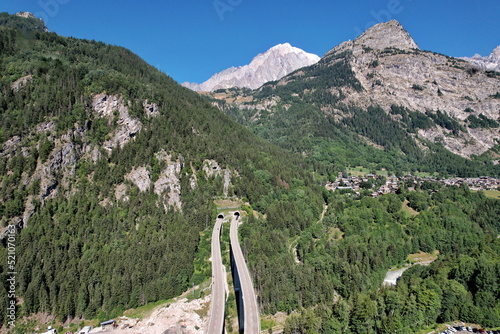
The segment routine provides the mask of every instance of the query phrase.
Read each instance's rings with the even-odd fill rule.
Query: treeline
[[[500,293],[499,285],[500,263],[498,256],[500,243],[497,237],[499,230],[500,202],[462,188],[440,189],[436,192],[420,190],[415,198],[414,192],[383,196],[378,199],[370,198],[351,199],[349,195],[325,195],[328,199],[328,213],[322,221],[313,224],[298,234],[271,215],[265,220],[250,219],[248,224],[240,227],[263,313],[300,311],[298,315],[291,315],[286,324],[285,333],[388,333],[413,331],[437,323],[459,320],[494,327],[500,320],[498,297]],[[421,251],[431,252],[440,251],[439,259],[428,267],[415,266],[406,271],[396,287],[381,287],[383,278],[389,267],[405,263],[407,255]],[[417,216],[410,216],[401,211],[403,200],[424,201],[427,205]],[[284,214],[284,221],[294,214]]]
[[[401,121],[404,125],[407,130],[412,133],[416,133],[420,129],[429,129],[436,125],[435,124],[430,117],[423,113],[416,111],[412,111],[400,106],[392,105],[391,108],[390,113],[394,115],[401,115]]]
[[[429,117],[434,120],[434,122],[442,127],[447,129],[451,131],[453,135],[458,135],[459,131],[464,132],[466,131],[464,127],[457,121],[448,115],[444,112],[438,110],[435,112],[427,111],[426,114]]]

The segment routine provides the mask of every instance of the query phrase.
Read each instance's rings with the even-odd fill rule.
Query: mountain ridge
[[[263,53],[259,54],[253,58],[250,64],[237,67],[232,67],[215,74],[206,81],[200,84],[183,82],[183,86],[196,91],[211,91],[215,90],[235,87],[255,89],[259,87],[266,82],[277,80],[297,69],[301,67],[311,65],[319,61],[320,57],[292,46],[288,43],[283,43],[275,46]]]
[[[478,66],[484,70],[488,70],[500,72],[500,44],[489,55],[484,57],[478,54],[471,57],[460,57],[460,58]]]

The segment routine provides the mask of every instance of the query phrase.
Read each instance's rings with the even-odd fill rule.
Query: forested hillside
[[[285,333],[412,333],[431,325],[458,320],[495,328],[500,321],[500,281],[500,246],[499,201],[485,198],[481,193],[474,193],[465,188],[441,188],[438,193],[422,189],[410,192],[404,191],[399,195],[389,194],[376,199],[368,197],[354,199],[349,195],[325,194],[328,201],[328,211],[323,220],[301,226],[296,212],[282,202],[268,207],[266,220],[250,219],[250,223],[242,227],[242,234],[262,307],[265,313],[301,311],[287,319]],[[419,251],[440,253],[438,260],[425,267],[417,265],[405,272],[396,287],[382,287],[382,279],[389,268],[406,263],[408,255]],[[404,200],[409,200],[411,205],[421,209],[419,214],[412,216],[405,214],[402,205]]]
[[[299,204],[308,208],[310,216],[317,216],[322,204],[303,160],[264,141],[231,120],[196,94],[182,87],[126,49],[98,42],[65,37],[31,28],[39,20],[2,15],[4,26],[0,28],[0,140],[2,144],[0,164],[1,178],[0,207],[3,241],[0,251],[2,283],[7,279],[5,225],[15,223],[17,230],[17,275],[18,316],[41,312],[57,315],[62,320],[75,317],[100,318],[115,316],[125,309],[178,295],[193,283],[193,261],[198,247],[199,233],[212,221],[214,196],[235,195],[266,206],[289,193],[305,189],[310,195]],[[2,310],[8,304],[7,293],[0,295]],[[0,324],[6,320],[2,311]],[[298,204],[286,200],[293,208]]]

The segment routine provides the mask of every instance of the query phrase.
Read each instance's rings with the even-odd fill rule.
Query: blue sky
[[[421,48],[453,56],[471,56],[476,53],[487,56],[500,42],[500,0],[342,0],[286,0],[95,0],[1,0],[0,11],[14,13],[27,10],[46,20],[49,30],[64,36],[92,39],[126,47],[179,82],[203,82],[213,74],[231,66],[239,66],[249,63],[254,56],[277,44],[286,42],[320,56],[343,41],[356,38],[360,33],[373,24],[394,19],[399,20]]]

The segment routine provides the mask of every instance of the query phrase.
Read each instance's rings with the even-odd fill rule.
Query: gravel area
[[[118,318],[116,323],[116,327],[110,326],[93,328],[90,333],[134,334],[184,334],[205,333],[207,318],[201,318],[198,312],[207,307],[210,302],[210,295],[202,299],[188,301],[185,297],[171,304],[167,307],[163,307],[156,310],[147,318],[141,320],[124,317]]]

